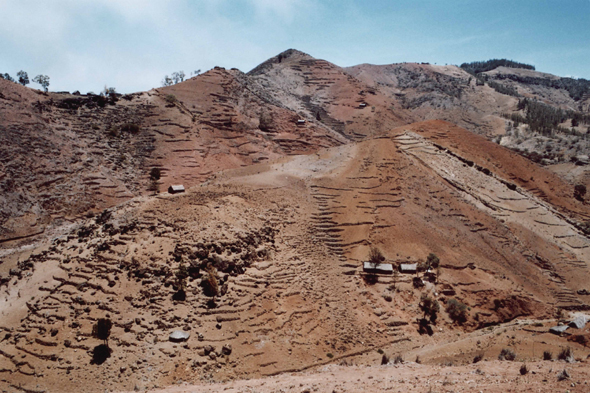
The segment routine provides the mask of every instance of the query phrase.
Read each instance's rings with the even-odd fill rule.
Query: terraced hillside
[[[537,99],[550,107],[587,112],[588,97],[560,78],[530,70],[499,68],[481,74],[489,80],[482,85],[479,80],[458,67],[407,63],[381,66],[363,65],[345,68],[291,49],[271,58],[247,73],[218,67],[179,84],[134,94],[105,96],[44,93],[0,79],[0,241],[18,240],[36,235],[67,222],[74,222],[88,212],[96,212],[134,197],[179,183],[189,187],[212,177],[218,171],[291,155],[312,153],[319,149],[377,137],[396,127],[419,120],[444,119],[520,151],[541,163],[561,165],[554,170],[570,182],[590,185],[590,175],[583,165],[576,167],[570,160],[583,164],[590,145],[583,122],[575,126],[569,119],[559,126],[574,130],[566,134],[540,135],[502,116],[524,114],[518,107],[518,98]],[[155,168],[161,169],[162,178],[154,185],[148,174]],[[518,97],[499,92],[493,82],[517,92]]]
[[[7,241],[42,233],[54,223],[59,224],[79,218],[87,212],[95,212],[150,191],[149,172],[158,167],[163,175],[157,186],[162,190],[173,184],[196,185],[207,179],[219,170],[253,163],[286,155],[313,152],[319,148],[342,144],[347,140],[329,128],[311,123],[297,126],[297,113],[273,105],[252,94],[240,80],[240,72],[214,69],[194,79],[172,87],[119,97],[83,96],[51,93],[47,95],[0,79],[0,188],[0,240]],[[270,119],[261,126],[260,119],[265,116]]]
[[[581,357],[590,353],[583,345],[546,333],[558,309],[580,311],[589,309],[587,252],[590,242],[574,225],[589,213],[587,207],[567,194],[568,185],[544,169],[503,148],[452,124],[434,121],[399,127],[377,138],[320,150],[314,154],[280,158],[218,173],[216,177],[182,195],[142,196],[83,221],[75,230],[32,247],[3,250],[4,266],[13,270],[3,281],[0,385],[5,389],[70,391],[134,390],[178,383],[258,377],[303,370],[334,362],[342,364],[376,362],[377,350],[421,357],[423,364],[470,360],[481,350],[494,357],[506,344],[530,357],[528,340],[537,340],[540,348],[554,349],[570,344]],[[388,263],[423,262],[429,253],[435,253],[442,261],[435,280],[416,287],[414,274],[364,275],[361,265],[372,245],[381,249]],[[431,335],[418,333],[423,312],[419,306],[424,293],[442,303]],[[91,329],[101,317],[114,322],[109,340],[110,357],[101,358]],[[466,323],[454,322],[444,310],[453,298],[469,307]],[[514,329],[513,335],[498,335],[493,327],[518,325],[516,318],[534,322],[539,328]],[[191,334],[186,342],[172,342],[168,336],[176,329]]]

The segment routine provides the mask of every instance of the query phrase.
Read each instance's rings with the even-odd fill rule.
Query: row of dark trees
[[[475,75],[476,74],[492,70],[501,66],[512,68],[517,68],[535,70],[535,67],[532,65],[517,62],[512,60],[504,59],[492,59],[485,61],[477,61],[469,63],[464,63],[459,66],[466,71]]]
[[[17,80],[11,77],[8,73],[0,74],[0,78],[16,83],[18,82],[24,86],[30,83],[29,78],[27,72],[22,70],[17,73]],[[46,75],[41,74],[34,77],[32,81],[39,84],[43,87],[44,91],[47,92],[48,90],[49,82],[50,78]]]
[[[576,127],[582,124],[590,124],[590,115],[570,110],[566,111],[540,102],[535,100],[525,98],[518,101],[517,110],[524,110],[524,116],[520,114],[516,113],[504,116],[514,122],[515,127],[522,123],[529,125],[532,131],[540,133],[544,135],[550,135],[553,131],[567,133],[572,131],[558,125],[571,118],[572,127]]]

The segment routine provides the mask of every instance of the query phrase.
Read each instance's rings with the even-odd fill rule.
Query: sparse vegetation
[[[572,99],[579,102],[590,90],[590,81],[582,78],[577,79],[568,77],[555,79],[545,78],[539,77],[523,76],[511,74],[502,74],[497,76],[498,79],[509,79],[522,84],[543,86],[555,89],[558,89],[567,91]]]
[[[165,76],[161,82],[162,86],[163,87],[170,86],[184,81],[185,75],[184,71],[179,71],[177,72],[172,72],[171,77],[167,75],[165,75]],[[196,70],[194,75],[198,75],[200,72],[200,70]]]
[[[219,287],[216,268],[211,265],[209,265],[206,270],[206,273],[203,278],[201,282],[201,286],[203,287],[203,292],[206,296],[213,297],[219,295]]]
[[[40,84],[46,93],[48,91],[48,87],[50,83],[49,80],[51,79],[46,75],[38,75],[33,78],[33,82]]]
[[[543,352],[543,360],[550,361],[553,359],[553,355],[551,351],[550,351],[547,350]]]
[[[557,379],[558,381],[562,381],[565,380],[570,379],[570,376],[567,370],[565,369],[564,369],[557,375]]]
[[[403,364],[404,362],[403,358],[400,353],[399,355],[398,353],[394,359],[394,364]]]
[[[499,93],[508,95],[516,97],[521,97],[521,96],[515,88],[499,83],[490,80],[488,83],[489,86]]]
[[[574,198],[580,201],[584,201],[584,198],[586,194],[587,190],[585,185],[581,184],[577,184],[574,188]]]
[[[526,365],[527,364],[522,364],[519,370],[520,374],[524,376],[524,375],[528,374],[529,371]]]
[[[473,362],[474,364],[480,362],[482,359],[483,361],[483,355],[484,357],[483,353],[480,353],[478,354],[474,357]]]
[[[507,348],[503,348],[500,353],[498,357],[499,360],[503,360],[514,361],[516,358],[516,353],[512,350]]]
[[[173,85],[173,80],[167,75],[166,74],[161,83],[162,87],[170,86]]]
[[[121,126],[121,131],[128,132],[135,134],[139,133],[140,129],[140,127],[138,124],[130,123],[126,123]]]
[[[176,104],[178,100],[177,100],[176,96],[172,94],[168,94],[167,96],[166,94],[165,100],[167,104],[167,105],[172,106]]]
[[[155,180],[160,180],[161,176],[161,169],[156,167],[155,167],[151,169],[150,174],[150,179]]]
[[[375,266],[379,264],[385,260],[385,258],[380,250],[376,247],[371,247],[369,253],[369,257],[368,255],[369,262]]]
[[[390,360],[389,356],[387,354],[383,353],[381,361],[381,364],[384,365],[388,364]]]
[[[7,73],[1,74],[0,72],[0,78],[3,79],[7,80],[11,82],[15,82],[15,80]]]
[[[573,350],[569,347],[562,349],[558,355],[557,359],[565,361],[569,363],[573,363],[575,361],[574,354]]]
[[[426,263],[426,269],[435,269],[439,267],[440,261],[440,260],[436,254],[432,253],[431,253],[427,256]]]
[[[438,301],[432,298],[426,294],[422,294],[419,305],[420,308],[424,314],[424,319],[428,318],[431,323],[436,323],[437,315],[440,309],[440,305],[439,305]]]
[[[25,86],[30,83],[29,80],[28,73],[22,70],[17,73],[18,81],[21,85]]]
[[[98,339],[103,340],[105,345],[108,347],[108,339],[110,335],[112,326],[112,321],[108,318],[100,318],[93,327],[92,333],[94,337]]]
[[[467,321],[467,306],[456,299],[452,298],[447,301],[447,304],[445,309],[451,319],[455,322],[462,324]]]
[[[534,99],[525,98],[518,101],[517,110],[524,112],[524,116],[520,113],[503,114],[503,116],[514,123],[514,127],[518,127],[519,124],[527,124],[532,132],[540,133],[541,135],[550,136],[556,132],[567,135],[572,134],[578,135],[580,133],[559,125],[572,118],[573,123],[578,125],[582,123],[586,124],[590,123],[590,116],[571,110],[566,111],[538,101]]]

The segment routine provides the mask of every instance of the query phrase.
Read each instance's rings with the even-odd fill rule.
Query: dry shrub
[[[557,377],[558,381],[562,381],[570,378],[570,376],[566,369],[564,369],[559,373]]]
[[[130,123],[126,123],[121,126],[121,131],[128,132],[135,134],[139,133],[140,129],[140,127],[138,124]]]
[[[573,350],[569,347],[566,348],[561,350],[559,354],[558,355],[558,360],[563,360],[569,363],[573,363],[575,360]]]
[[[382,253],[379,249],[375,247],[371,247],[369,254],[369,262],[375,265],[376,265],[380,263],[385,260],[385,258]]]
[[[203,291],[206,296],[214,297],[218,295],[219,291],[219,287],[216,269],[212,266],[210,264],[207,268],[206,273],[203,278],[201,282],[201,286],[203,287]]]
[[[503,360],[514,361],[516,358],[516,353],[510,349],[506,348],[503,348],[498,357],[499,360]]]
[[[544,360],[548,360],[549,361],[553,359],[553,355],[551,351],[544,351],[543,354],[543,358]]]

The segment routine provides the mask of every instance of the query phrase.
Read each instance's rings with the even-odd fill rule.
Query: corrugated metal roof
[[[173,193],[185,192],[185,189],[183,185],[172,185],[168,188],[168,192]]]
[[[406,264],[402,263],[401,265],[400,263],[400,270],[403,271],[416,271],[417,269],[417,263],[410,264]]]
[[[555,326],[550,328],[549,331],[550,332],[554,334],[560,334],[566,331],[566,330],[570,327],[566,325],[562,325],[560,326]]]
[[[588,318],[587,317],[583,315],[580,315],[575,318],[569,323],[569,326],[573,328],[582,329],[584,328],[588,320]]]
[[[366,271],[371,271],[384,274],[392,274],[393,272],[393,268],[392,264],[384,263],[375,264],[370,262],[363,262],[363,270]]]

